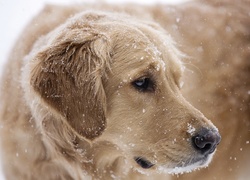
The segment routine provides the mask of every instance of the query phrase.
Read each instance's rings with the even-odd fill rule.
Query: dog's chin
[[[177,174],[189,173],[195,170],[199,170],[199,169],[207,167],[211,161],[214,153],[205,156],[201,158],[193,158],[186,162],[190,162],[188,163],[182,163],[182,165],[176,165],[176,166],[172,168],[167,166],[158,166],[157,171],[160,173],[165,173],[178,175]]]
[[[184,162],[177,164],[172,167],[168,165],[160,165],[151,163],[150,161],[145,158],[135,158],[135,160],[137,163],[141,168],[137,168],[138,172],[143,172],[143,174],[151,173],[149,169],[156,169],[158,173],[177,174],[189,173],[195,170],[199,170],[198,169],[207,167],[211,161],[214,153],[203,156],[201,156],[197,157],[197,156],[189,158],[189,159]]]

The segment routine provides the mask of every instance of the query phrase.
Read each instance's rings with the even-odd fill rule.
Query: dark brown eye
[[[142,92],[150,92],[154,91],[154,84],[152,80],[150,78],[144,77],[145,78],[141,78],[132,82],[133,86],[138,90]]]

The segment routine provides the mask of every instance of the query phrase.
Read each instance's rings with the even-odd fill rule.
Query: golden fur
[[[206,169],[194,172],[182,178],[201,179],[199,178],[236,179],[246,172],[243,167],[250,161],[246,157],[249,150],[248,140],[249,136],[249,62],[246,61],[249,56],[249,23],[247,11],[249,5],[232,1],[214,2],[197,1],[175,6],[154,7],[130,6],[95,5],[94,9],[103,11],[84,11],[94,6],[47,6],[26,28],[14,48],[4,71],[1,89],[1,134],[2,156],[5,176],[10,179],[99,179],[120,178],[131,179],[156,177],[160,173],[161,178],[171,178],[162,171],[170,172],[181,164],[189,167],[199,155],[190,142],[191,137],[201,129],[206,128],[216,131],[212,123],[183,98],[180,91],[181,83],[185,82],[183,92],[185,97],[209,117],[219,128],[223,139],[213,163]],[[133,86],[133,82],[153,78],[154,84],[148,92],[142,92]],[[149,169],[142,169],[134,160],[135,156],[144,156],[155,165]],[[191,63],[180,53],[168,32],[173,36],[181,50],[191,57]],[[189,69],[195,70],[193,74],[188,70],[182,80],[183,64]],[[199,168],[208,164],[212,156],[195,166]],[[131,15],[119,14],[112,11],[123,11]]]

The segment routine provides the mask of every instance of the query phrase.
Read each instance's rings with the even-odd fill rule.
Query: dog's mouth
[[[195,170],[202,168],[209,166],[208,165],[211,161],[213,155],[209,154],[206,155],[198,157],[193,157],[189,159],[179,163],[171,167],[162,165],[158,166],[158,168],[157,168],[160,172],[164,172],[170,174],[176,174],[189,173]]]
[[[190,172],[196,169],[203,168],[201,167],[206,167],[210,162],[212,158],[212,155],[208,154],[210,155],[201,156],[201,157],[192,158],[187,161],[180,163],[170,167],[171,166],[159,165],[159,167],[157,169],[161,171],[165,172],[169,174],[177,174],[181,173]],[[149,169],[154,166],[156,165],[144,157],[135,157],[134,159],[139,166],[144,169]]]
[[[155,165],[148,160],[142,157],[135,157],[134,159],[138,165],[144,169],[148,169],[152,167],[153,166]]]

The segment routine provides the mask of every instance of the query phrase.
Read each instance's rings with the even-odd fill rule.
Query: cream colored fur
[[[180,169],[181,172],[205,166],[210,162],[213,154],[203,161],[193,162],[199,155],[193,147],[190,141],[191,136],[203,127],[216,130],[214,125],[200,112],[196,109],[182,96],[180,88],[182,83],[183,68],[187,57],[180,52],[168,32],[172,34],[179,44],[179,48],[187,54],[196,58],[204,57],[206,64],[193,62],[207,79],[196,84],[196,78],[192,75],[185,83],[184,93],[187,98],[216,120],[220,118],[220,113],[214,110],[216,115],[212,116],[208,105],[201,104],[198,100],[203,96],[206,101],[209,96],[211,101],[220,104],[214,96],[221,87],[211,88],[222,79],[215,80],[211,74],[205,72],[206,66],[213,67],[213,63],[206,60],[209,56],[216,57],[215,53],[205,54],[197,54],[191,50],[197,46],[186,22],[178,21],[179,31],[172,29],[176,24],[176,18],[187,12],[193,17],[190,7],[196,9],[207,7],[211,9],[212,5],[201,5],[197,2],[175,7],[157,7],[97,5],[93,6],[47,6],[26,28],[23,34],[17,42],[11,54],[4,73],[1,88],[1,136],[2,156],[5,176],[9,179],[103,179],[120,178],[124,179],[161,178],[171,178],[168,174],[180,166],[191,167]],[[153,92],[141,92],[132,85],[134,81],[143,78],[153,79],[155,84]],[[134,162],[134,156],[143,156],[156,165],[149,169],[143,169]],[[218,172],[217,177],[226,177],[226,170],[225,174]],[[218,51],[224,53],[224,49],[216,44]],[[117,11],[125,11],[130,15],[112,12]],[[206,35],[193,33],[203,39]],[[193,177],[199,179],[199,174],[192,173]],[[198,84],[198,88],[190,92],[191,88]],[[95,11],[87,10],[93,7]],[[170,14],[175,9],[175,15]],[[209,41],[203,41],[209,46]],[[157,24],[153,21],[160,23],[161,27]],[[201,42],[198,37],[196,42]],[[211,178],[215,168],[211,173]]]

